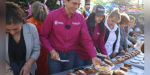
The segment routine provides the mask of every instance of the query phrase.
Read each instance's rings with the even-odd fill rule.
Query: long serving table
[[[144,60],[142,60],[143,58],[138,57],[141,56],[142,52],[141,54],[139,54],[123,62],[124,63],[130,64],[136,67],[144,70]],[[144,37],[143,36],[139,36],[138,35],[137,40],[142,42],[143,40],[144,42]],[[130,47],[129,50],[129,52],[131,52],[133,48]],[[115,57],[115,58],[119,56],[123,56],[123,54],[120,54]],[[130,61],[137,61],[137,63],[134,63]],[[139,60],[136,59],[139,58]]]
[[[126,72],[126,75],[144,75],[144,64],[142,63],[135,64],[135,63],[130,62],[130,60],[134,60],[134,56],[133,58],[131,58],[123,62],[118,64],[114,64],[114,66],[109,68],[111,69],[110,70],[120,69],[120,66],[123,66],[125,62],[126,63],[131,64],[133,66],[130,70],[129,68],[129,72]],[[76,68],[74,69],[73,69],[65,71],[59,73],[53,74],[51,75],[66,75],[75,71],[77,68]],[[80,67],[77,69],[81,68],[85,68],[83,69],[89,68],[93,68],[93,65],[88,65],[86,66]],[[129,48],[129,52],[131,52],[132,48]],[[120,54],[115,57],[121,56],[123,55],[121,54]],[[92,75],[96,75],[97,72],[93,74],[89,74]],[[138,53],[137,57],[139,55]],[[136,56],[135,55],[135,57],[136,57]]]
[[[131,64],[131,65],[144,70],[144,63],[143,58],[137,57],[142,55],[140,54],[139,54],[135,56],[122,62],[123,63]],[[120,54],[115,57],[115,58],[119,56],[123,56],[123,54]],[[131,52],[132,48],[129,48],[129,52]],[[137,61],[137,63],[134,63],[130,61]],[[138,58],[139,58],[139,60],[135,59]]]
[[[117,64],[116,64],[112,67],[110,67],[110,70],[120,69],[120,66],[123,66],[124,63],[131,64],[133,66],[130,70],[129,68],[129,72],[126,72],[126,75],[144,75],[144,63],[140,62],[144,60],[139,60],[139,63],[132,63],[131,60],[135,60],[135,57],[138,58],[137,56],[141,55],[139,54],[129,59],[124,61],[124,62]],[[66,75],[75,71],[75,69],[71,69],[71,70],[64,71],[59,73],[53,74],[51,75]],[[89,65],[85,66],[79,68],[85,68],[83,69],[89,68],[93,68],[93,65]],[[142,41],[144,41],[144,38],[141,36],[140,35],[137,39],[137,40]],[[122,54],[118,54],[115,58],[119,56],[124,56]],[[129,48],[129,52],[131,52],[132,48]],[[96,75],[96,73],[92,74],[89,75]]]
[[[144,70],[136,67],[134,65],[130,70],[129,68],[129,72],[126,72],[126,75],[144,75]],[[59,73],[53,74],[51,75],[66,75],[75,71],[75,69],[71,69],[71,70],[64,71]],[[120,64],[116,64],[112,67],[110,67],[110,70],[120,69],[120,66],[123,66],[124,63],[118,63]],[[83,66],[82,68],[86,69],[87,68],[93,68],[93,65],[86,65],[88,66]],[[97,72],[93,74],[88,74],[91,75],[97,75],[95,74],[99,72]],[[81,68],[82,67],[80,67],[80,68]]]

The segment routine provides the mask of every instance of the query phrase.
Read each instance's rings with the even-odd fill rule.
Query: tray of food
[[[112,62],[110,60],[104,59],[104,64],[100,65],[96,65],[95,68],[93,65],[84,67],[84,69],[80,70],[82,69],[78,70],[77,70],[66,75],[104,75],[102,74],[106,75],[104,74],[110,75],[114,75],[118,74],[125,75],[130,75],[128,74],[133,75],[134,75],[134,71],[133,73],[129,70],[133,68],[132,65],[125,63],[123,64],[125,65],[120,65],[120,66],[112,64]]]
[[[121,63],[126,60],[131,58],[139,54],[141,52],[137,50],[132,50],[132,52],[130,53],[126,53],[122,56],[114,58],[111,60],[113,64],[116,64]],[[143,55],[142,55],[138,57],[143,57]]]

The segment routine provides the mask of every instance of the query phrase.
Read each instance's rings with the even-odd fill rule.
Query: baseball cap
[[[90,0],[85,0],[85,5],[90,5]]]
[[[95,5],[93,8],[92,12],[93,12],[98,16],[104,16],[105,14],[105,9],[102,5],[98,4],[99,5]]]

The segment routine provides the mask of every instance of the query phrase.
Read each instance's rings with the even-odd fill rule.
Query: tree
[[[112,0],[112,3],[117,4],[120,6],[125,6],[129,5],[129,3],[133,0]]]
[[[57,0],[52,0],[47,0],[46,4],[49,8],[51,11],[57,9],[61,7],[61,5],[56,5]],[[58,0],[59,1],[61,2],[61,0]],[[60,4],[61,4],[62,3],[60,3]]]
[[[7,0],[7,1],[16,3],[17,4],[23,9],[28,9],[28,2],[31,4],[36,1],[40,1],[42,3],[46,0]],[[46,4],[49,8],[50,10],[54,10],[60,8],[61,6],[56,5],[57,0],[51,0],[47,0]],[[58,0],[59,1],[61,0]]]

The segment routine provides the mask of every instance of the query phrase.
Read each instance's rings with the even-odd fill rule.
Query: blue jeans
[[[78,53],[75,53],[74,64],[73,68],[74,66],[74,68],[83,67],[83,66],[92,64],[92,63],[91,59],[85,60],[81,58],[76,54]]]
[[[68,60],[71,62],[62,62],[55,60],[51,59],[51,55],[49,53],[48,56],[48,63],[49,75],[61,72],[66,70],[73,69],[74,57],[75,50],[74,50],[72,51],[71,51],[67,53],[61,53],[57,51],[57,53],[58,53],[61,60]]]
[[[25,63],[25,61],[21,61],[19,62],[20,64],[18,66],[16,62],[11,62],[10,64],[11,69],[12,68],[14,75],[19,75],[21,70]]]

